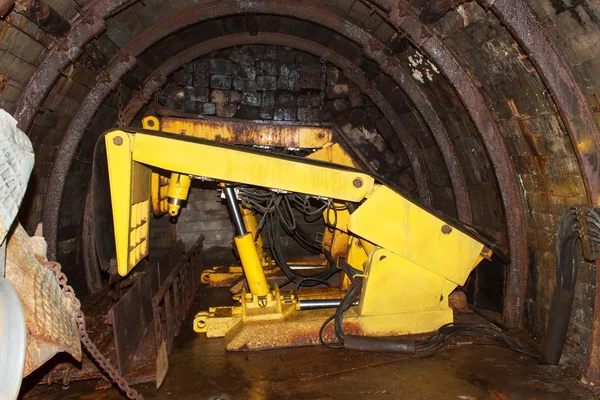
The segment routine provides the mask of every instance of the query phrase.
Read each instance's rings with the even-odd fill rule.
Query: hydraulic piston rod
[[[234,188],[230,186],[225,186],[223,190],[226,202],[234,227],[235,235],[234,240],[248,284],[251,294],[260,297],[265,297],[270,291],[263,269],[261,260],[255,245],[252,233],[248,233],[244,224],[244,220],[235,193]]]

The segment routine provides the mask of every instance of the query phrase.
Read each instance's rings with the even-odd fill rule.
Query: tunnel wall
[[[480,91],[507,148],[520,190],[524,195],[530,265],[513,266],[528,269],[531,283],[526,300],[528,329],[537,336],[542,335],[547,318],[554,275],[554,239],[558,217],[569,204],[587,202],[586,191],[574,147],[548,89],[522,49],[493,12],[471,2],[452,9],[443,19],[429,25],[421,38],[440,39]],[[30,231],[41,218],[48,178],[55,163],[62,138],[91,88],[107,80],[106,67],[111,58],[126,57],[118,51],[147,29],[172,16],[209,2],[185,0],[147,0],[105,14],[99,5],[98,12],[89,14],[86,24],[97,31],[93,40],[83,41],[82,54],[70,53],[65,67],[44,69],[58,74],[27,132],[32,139],[36,153],[36,164],[22,219]],[[450,138],[465,177],[472,204],[474,224],[504,243],[511,228],[505,221],[515,210],[503,209],[501,189],[489,155],[499,149],[489,148],[482,138],[487,134],[472,123],[475,117],[457,94],[455,77],[435,73],[436,59],[427,59],[425,52],[403,39],[402,33],[362,1],[337,1],[302,2],[344,18],[351,24],[373,34],[386,47],[387,65],[397,63],[423,91]],[[251,30],[284,32],[317,42],[353,60],[372,85],[382,92],[417,143],[435,206],[452,213],[455,206],[448,173],[428,127],[422,123],[423,110],[418,111],[387,73],[365,55],[373,56],[372,48],[362,47],[319,25],[276,15],[256,15],[252,21],[241,17],[216,18],[167,35],[137,57],[137,66],[121,80],[124,102],[167,59],[197,42],[222,35]],[[556,47],[569,62],[595,116],[600,112],[596,95],[599,85],[597,77],[600,1],[529,0]],[[97,109],[69,173],[59,223],[59,259],[71,277],[81,272],[81,220],[92,145],[104,129],[115,126],[117,103],[114,89]],[[2,24],[0,39],[0,106],[14,112],[17,108],[20,94],[28,85],[28,79],[43,68],[42,58],[61,46],[14,11]],[[585,263],[580,273],[570,339],[574,350],[580,357],[585,354],[593,312],[593,294],[595,290],[595,267]],[[85,9],[76,11],[72,1],[47,0],[49,4],[69,17],[75,17],[102,2],[93,0],[79,2]],[[398,14],[397,1],[373,2],[384,6],[383,15],[389,17]]]

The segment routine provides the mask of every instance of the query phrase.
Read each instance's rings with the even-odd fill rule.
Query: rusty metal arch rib
[[[355,83],[365,95],[367,95],[380,110],[399,136],[406,128],[390,104],[380,92],[351,61],[322,45],[296,36],[278,33],[271,33],[263,32],[255,35],[245,33],[222,36],[200,43],[184,50],[161,65],[146,79],[141,90],[136,92],[128,104],[124,107],[123,116],[125,125],[130,125],[137,114],[145,104],[149,102],[154,92],[166,84],[168,76],[184,64],[192,61],[215,50],[236,46],[254,44],[288,46],[317,56],[341,69],[346,77]]]
[[[509,30],[530,59],[552,96],[568,133],[578,160],[590,204],[598,205],[600,192],[600,131],[592,112],[568,62],[564,59],[546,32],[531,6],[522,0],[479,0],[483,5],[490,8]],[[584,377],[589,382],[600,382],[600,274],[596,274],[595,308],[587,362]],[[595,266],[600,267],[598,260]]]
[[[148,31],[143,32],[123,47],[111,64],[111,68],[102,81],[97,84],[88,95],[63,138],[57,158],[61,163],[55,163],[48,186],[54,193],[46,195],[44,210],[45,235],[49,245],[49,255],[56,257],[56,237],[61,197],[68,171],[83,131],[93,116],[89,114],[90,110],[96,109],[109,91],[114,89],[125,70],[132,68],[138,55],[157,41],[193,23],[225,16],[252,13],[258,14],[263,13],[288,16],[311,21],[333,30],[364,47],[376,45],[382,48],[382,44],[365,31],[336,15],[325,12],[321,9],[298,3],[287,3],[283,8],[280,2],[271,0],[258,3],[240,3],[236,1],[227,1],[199,6],[181,12],[160,22]],[[415,157],[411,161],[415,175],[421,170],[415,144],[412,153]],[[416,176],[420,193],[426,194],[429,190],[423,174],[421,180]],[[380,55],[378,59],[383,65],[389,67],[391,61],[386,57]],[[452,156],[451,147],[446,134],[446,156]],[[456,161],[446,164],[451,167],[459,165]],[[457,173],[450,173],[451,176],[463,176]],[[411,158],[411,152],[407,148],[407,153]],[[466,193],[466,189],[462,190],[461,195]],[[406,141],[405,147],[411,143]]]
[[[404,0],[393,1],[387,0],[373,0],[379,8],[389,11],[388,20],[404,33],[414,44],[432,60],[451,84],[470,116],[480,135],[496,176],[500,190],[506,216],[509,246],[511,254],[511,266],[509,271],[507,289],[505,297],[504,318],[507,325],[517,327],[523,326],[524,322],[525,301],[528,282],[528,272],[529,258],[527,242],[525,204],[523,196],[517,181],[517,176],[501,132],[482,94],[470,75],[463,69],[452,53],[436,36],[433,32],[421,23],[411,7],[410,1]],[[375,49],[375,53],[380,53],[380,49]]]
[[[18,122],[19,127],[24,131],[28,131],[39,108],[55,82],[68,65],[76,60],[81,54],[84,46],[106,28],[105,19],[118,10],[137,1],[138,0],[96,0],[85,7],[80,15],[72,24],[71,30],[66,37],[56,44],[49,50],[21,93],[17,101],[13,115]]]

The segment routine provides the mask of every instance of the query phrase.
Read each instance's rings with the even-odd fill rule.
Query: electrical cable
[[[324,202],[316,207],[311,207],[309,196],[292,193],[278,193],[268,190],[250,187],[238,187],[240,197],[242,205],[252,209],[261,216],[257,229],[256,238],[260,232],[264,232],[268,247],[275,262],[282,270],[289,280],[283,286],[294,282],[297,289],[301,286],[310,287],[322,284],[329,285],[327,280],[340,270],[336,266],[331,257],[327,258],[329,266],[328,270],[312,275],[303,275],[292,270],[286,262],[280,242],[280,229],[295,240],[302,248],[311,253],[318,254],[322,251],[321,245],[314,239],[298,224],[294,215],[294,209],[298,210],[306,219],[321,216],[324,210],[329,206],[329,202]]]

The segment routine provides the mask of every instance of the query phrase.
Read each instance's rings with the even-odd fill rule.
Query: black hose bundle
[[[570,207],[561,218],[558,230],[556,248],[556,285],[553,296],[548,325],[546,332],[543,350],[543,359],[545,363],[555,365],[559,362],[567,335],[574,295],[574,289],[577,278],[578,264],[575,260],[575,245],[580,236],[577,211],[577,207]]]
[[[274,260],[288,278],[288,282],[284,283],[282,287],[290,283],[294,283],[297,289],[302,286],[308,287],[323,284],[329,285],[327,280],[339,271],[330,255],[325,251],[329,266],[326,270],[317,274],[307,275],[300,274],[292,270],[286,262],[280,243],[281,228],[303,248],[311,253],[320,254],[323,250],[318,242],[309,236],[296,221],[293,210],[295,209],[301,212],[307,221],[313,222],[322,217],[323,212],[333,203],[322,201],[318,207],[312,207],[308,196],[295,193],[279,193],[263,189],[244,187],[240,187],[239,191],[241,200],[243,205],[252,209],[261,216],[255,237],[263,231],[268,243],[269,249]]]
[[[411,353],[432,351],[439,348],[450,339],[464,337],[486,339],[482,341],[470,341],[469,344],[482,345],[493,345],[507,348],[518,353],[539,360],[538,356],[530,351],[517,340],[495,326],[458,323],[449,323],[443,326],[428,338],[420,340],[409,340],[398,338],[382,338],[346,335],[343,329],[343,315],[356,300],[360,293],[363,281],[363,276],[358,274],[359,270],[347,271],[352,280],[351,286],[334,314],[327,319],[320,328],[319,337],[321,344],[327,347],[337,349],[345,348],[364,351]],[[334,319],[335,335],[339,343],[329,343],[324,341],[323,334],[326,326]]]

